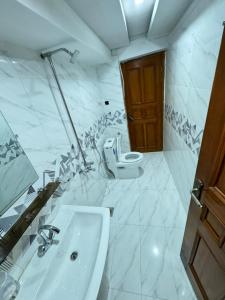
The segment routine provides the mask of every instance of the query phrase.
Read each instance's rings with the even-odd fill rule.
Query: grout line
[[[133,295],[140,296],[142,297],[140,298],[145,297],[149,298],[149,300],[169,300],[164,298],[158,298],[160,297],[155,298],[154,296],[150,296],[146,294],[138,293],[128,291],[120,290],[122,289],[109,288],[109,292],[110,290],[112,291],[116,291],[120,293],[130,294]]]

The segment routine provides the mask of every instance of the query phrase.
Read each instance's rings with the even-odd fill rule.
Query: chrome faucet
[[[51,225],[43,225],[38,228],[38,233],[41,238],[43,243],[38,248],[38,256],[40,257],[44,256],[44,255],[48,250],[52,244],[57,244],[57,241],[55,240],[54,239],[55,234],[57,234],[61,231],[56,227]],[[48,233],[47,235],[45,232],[46,230]]]

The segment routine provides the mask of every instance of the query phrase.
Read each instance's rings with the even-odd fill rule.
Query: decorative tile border
[[[52,170],[44,170],[42,175],[43,179],[47,176],[50,181],[55,181],[53,180],[59,179],[62,183],[57,190],[53,197],[53,198],[57,198],[62,196],[64,192],[68,189],[69,181],[78,174],[82,167],[81,155],[75,151],[74,146],[72,146],[69,152],[60,155],[59,161],[52,161]],[[126,115],[124,110],[116,110],[114,113],[110,112],[104,115],[98,120],[86,131],[80,135],[80,142],[84,152],[85,157],[88,159],[88,151],[95,148],[98,142],[104,133],[104,132],[107,127],[114,126],[119,124],[123,124],[126,119]],[[40,187],[35,190],[33,186],[31,186],[22,201],[17,201],[14,207],[11,208],[10,212],[5,216],[0,217],[0,235],[4,235],[36,197],[38,190]],[[34,229],[32,233],[33,236],[36,232]],[[46,215],[41,215],[42,219]],[[54,207],[50,208],[54,210]]]
[[[174,108],[170,105],[166,104],[165,107],[165,118],[173,128],[183,140],[185,143],[194,154],[198,156],[200,151],[201,144],[203,132],[203,129],[198,129],[196,124],[192,124],[191,122],[185,115],[178,112],[174,110]]]
[[[10,139],[8,142],[2,145],[0,143],[0,166],[7,165],[7,164],[21,155],[25,155],[24,151],[15,137],[15,139],[11,138]]]
[[[85,133],[81,135],[81,145],[84,145],[86,149],[94,147],[93,146],[93,139],[94,137],[96,144],[100,138],[101,135],[104,134],[105,129],[111,126],[114,126],[123,124],[126,119],[126,114],[123,108],[120,110],[116,110],[114,113],[110,112],[103,114],[103,116],[96,122],[95,122],[93,126],[88,129],[90,130],[85,131]]]

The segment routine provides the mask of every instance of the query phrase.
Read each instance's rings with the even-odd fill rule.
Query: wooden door
[[[131,147],[132,150],[141,152],[160,151],[163,147],[163,107],[164,85],[164,52],[158,53],[146,56],[126,62],[121,64],[122,68],[124,83],[125,102],[128,120],[128,124]]]
[[[181,257],[187,273],[199,299],[220,300],[225,299],[225,35],[224,33],[222,41],[210,102],[203,139],[199,159],[194,187],[192,193],[188,216],[181,252]]]

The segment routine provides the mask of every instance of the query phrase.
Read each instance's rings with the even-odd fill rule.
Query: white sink
[[[54,237],[59,241],[59,245],[52,245],[43,257],[38,257],[36,252],[22,276],[20,282],[21,286],[20,291],[16,299],[19,300],[60,300],[64,299],[79,300],[92,300],[96,299],[100,285],[106,258],[109,236],[110,217],[108,208],[88,207],[63,205],[52,224],[60,229],[60,233]],[[74,251],[78,252],[77,260],[73,261],[69,258]]]

